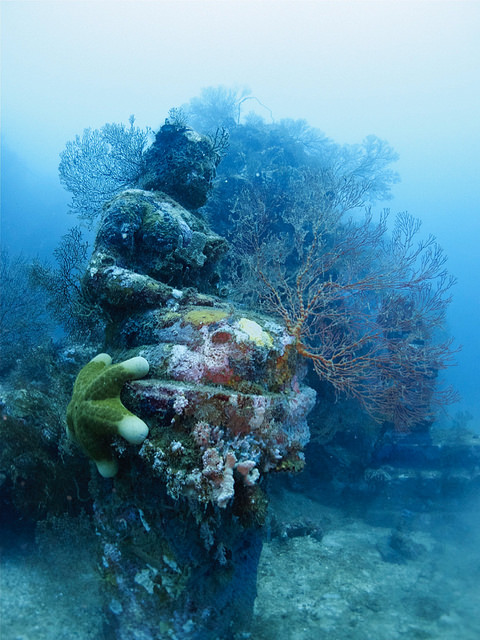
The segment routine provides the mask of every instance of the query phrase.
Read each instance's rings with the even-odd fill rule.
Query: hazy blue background
[[[397,166],[403,180],[394,190],[393,211],[407,210],[424,221],[424,230],[434,233],[448,254],[450,271],[459,278],[449,318],[451,331],[464,346],[449,377],[465,397],[458,409],[468,408],[480,424],[479,366],[480,279],[480,186],[480,3],[460,1],[358,1],[312,2],[271,0],[80,2],[1,2],[2,78],[2,242],[13,252],[49,255],[60,237],[75,221],[66,214],[68,198],[57,179],[58,155],[66,143],[86,127],[98,128],[106,122],[126,122],[133,112],[139,125],[159,128],[171,107],[178,106],[199,94],[202,87],[220,85],[247,87],[273,111],[274,118],[304,118],[338,142],[356,143],[371,133],[388,140],[401,156]]]

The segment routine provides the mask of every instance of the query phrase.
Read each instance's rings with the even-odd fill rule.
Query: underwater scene
[[[478,387],[480,296],[479,214],[480,4],[464,1],[372,1],[166,0],[111,2],[12,1],[1,4],[2,88],[0,311],[0,639],[13,640],[477,640],[480,635],[480,397]]]

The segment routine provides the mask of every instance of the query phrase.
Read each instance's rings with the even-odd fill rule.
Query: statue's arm
[[[209,296],[198,293],[195,289],[191,288],[180,290],[159,281],[145,274],[138,273],[111,263],[98,253],[93,256],[84,278],[83,284],[88,296],[98,301],[103,308],[117,309],[128,308],[129,310],[144,309],[166,304],[168,301],[180,300],[194,304],[209,305],[213,304],[214,299]]]

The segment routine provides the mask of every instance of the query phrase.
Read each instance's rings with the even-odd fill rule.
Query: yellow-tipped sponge
[[[112,366],[112,358],[103,352],[94,358],[81,369],[74,384],[72,399],[67,408],[67,431],[79,444],[88,456],[93,459],[101,476],[112,477],[118,472],[118,464],[112,452],[111,444],[115,435],[119,435],[132,444],[141,444],[148,435],[148,427],[145,422],[133,414],[121,403],[120,393],[125,382],[143,377],[149,372],[149,365],[146,359],[138,356]]]

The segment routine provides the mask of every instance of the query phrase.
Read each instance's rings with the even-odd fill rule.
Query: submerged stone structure
[[[148,362],[148,374],[126,381],[120,396],[123,406],[148,426],[148,437],[133,445],[113,432],[106,444],[110,448],[114,478],[103,478],[95,471],[91,482],[105,596],[106,636],[120,640],[169,638],[204,640],[240,637],[248,628],[256,592],[256,570],[261,548],[261,530],[266,512],[265,474],[278,471],[296,471],[303,467],[302,449],[310,437],[306,417],[315,402],[315,391],[303,385],[291,335],[272,318],[237,308],[215,296],[217,261],[226,251],[226,242],[211,231],[202,219],[179,202],[201,206],[209,190],[216,155],[209,140],[183,128],[172,130],[170,124],[167,137],[170,150],[152,161],[142,184],[157,190],[131,189],[117,195],[105,209],[83,286],[92,300],[102,307],[108,319],[104,348],[116,362]],[[195,173],[195,193],[188,195]],[[201,161],[194,165],[198,147]]]

